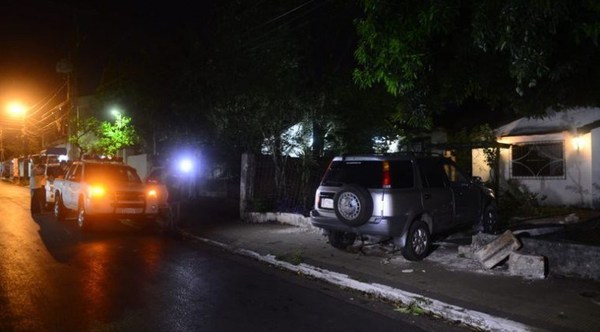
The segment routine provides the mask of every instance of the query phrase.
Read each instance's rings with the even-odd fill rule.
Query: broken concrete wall
[[[526,254],[546,256],[548,264],[548,271],[550,275],[572,276],[596,280],[600,280],[600,247],[570,243],[548,241],[526,238],[521,238],[523,245],[520,252]]]
[[[512,252],[509,257],[508,264],[509,269],[509,273],[514,276],[520,276],[529,279],[544,279],[547,274],[547,260],[544,256],[534,255],[525,255],[521,253],[517,252]]]
[[[562,242],[551,241],[517,236],[523,245],[519,252],[520,254],[540,256],[546,257],[547,271],[548,275],[571,276],[595,280],[600,280],[600,246],[596,246]],[[464,246],[459,253],[468,258],[473,258],[473,252],[491,242],[499,236],[480,233],[472,237],[472,246]]]
[[[511,231],[507,231],[492,241],[488,243],[474,252],[474,257],[487,268],[490,269],[499,264],[507,258],[508,258],[510,254],[521,247],[521,244],[517,238],[513,235]]]

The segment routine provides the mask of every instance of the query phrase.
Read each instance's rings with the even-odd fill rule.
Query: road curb
[[[368,283],[355,280],[345,274],[335,272],[302,263],[297,265],[284,261],[279,260],[273,255],[262,255],[249,249],[238,248],[213,240],[184,232],[185,237],[220,248],[235,254],[248,257],[274,266],[322,280],[329,283],[340,287],[353,289],[383,299],[396,302],[401,302],[406,305],[416,304],[424,310],[448,320],[457,321],[472,327],[488,331],[510,332],[523,331],[536,331],[536,329],[515,321],[460,307],[420,295],[377,283]]]

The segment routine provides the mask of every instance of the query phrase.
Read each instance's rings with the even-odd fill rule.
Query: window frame
[[[565,144],[565,140],[548,140],[546,141],[526,141],[513,144],[510,150],[510,158],[509,165],[510,173],[510,178],[514,179],[537,180],[535,179],[554,180],[562,180],[566,179],[567,171]],[[514,148],[515,146],[522,147],[540,146],[541,145],[560,145],[561,157],[552,159],[552,157],[548,155],[548,160],[537,172],[537,174],[525,175],[515,175],[514,172],[515,167]],[[557,162],[561,162],[562,174],[558,175],[540,175],[542,170],[552,164]],[[531,170],[524,162],[527,161],[522,159],[527,156],[532,150],[529,148],[528,152],[521,157],[516,162]]]

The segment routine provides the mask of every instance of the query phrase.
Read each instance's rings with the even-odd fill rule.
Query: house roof
[[[566,131],[581,133],[585,133],[595,128],[600,127],[600,108],[576,108],[560,111],[548,110],[544,116],[540,117],[524,117],[500,127],[495,130],[497,136],[501,137],[527,135],[555,133]]]

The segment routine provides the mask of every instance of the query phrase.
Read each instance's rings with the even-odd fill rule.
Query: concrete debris
[[[546,278],[547,272],[547,261],[544,256],[530,255],[521,254],[516,252],[512,252],[509,257],[508,265],[509,267],[509,274],[515,276],[520,276],[529,279],[542,279]]]
[[[470,259],[474,259],[474,253],[475,249],[473,245],[462,245],[458,247],[458,256],[461,257]]]
[[[512,234],[522,236],[528,237],[533,236],[538,236],[550,234],[562,231],[565,229],[563,225],[552,225],[554,226],[542,227],[535,227],[524,229],[515,230]]]
[[[471,246],[473,247],[473,251],[476,251],[491,242],[498,238],[498,236],[484,233],[478,233],[472,237],[472,242]]]
[[[488,269],[490,269],[497,265],[508,257],[513,251],[517,250],[521,247],[521,243],[513,234],[510,230],[508,230],[496,239],[475,251],[475,257],[482,265]]]

